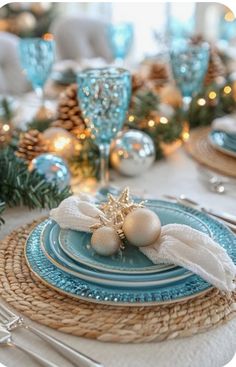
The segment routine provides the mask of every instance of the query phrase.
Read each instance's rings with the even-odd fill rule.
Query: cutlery
[[[11,335],[8,331],[3,328],[0,328],[0,348],[1,346],[10,347],[14,347],[33,358],[33,359],[38,361],[40,364],[41,365],[45,367],[59,367],[59,366],[47,360],[36,353],[25,347],[19,343],[12,340],[12,336]]]
[[[25,323],[24,319],[10,311],[8,308],[1,304],[0,305],[0,324],[4,327],[9,331],[11,331],[18,327],[22,327],[30,331],[52,346],[56,351],[72,363],[77,367],[104,367],[100,363],[71,347],[65,343],[32,326]]]
[[[233,230],[236,231],[236,216],[230,214],[225,212],[221,212],[208,208],[205,207],[201,205],[197,202],[189,198],[182,194],[178,197],[170,195],[163,195],[168,199],[173,200],[181,204],[188,206],[193,207],[199,210],[219,219],[225,224]]]

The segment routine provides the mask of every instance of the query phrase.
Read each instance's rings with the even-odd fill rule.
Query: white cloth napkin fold
[[[163,263],[171,263],[182,266],[197,274],[211,284],[220,289],[226,291],[231,291],[235,289],[236,266],[223,248],[207,235],[186,225],[176,224],[169,224],[162,227],[160,239],[150,246],[140,248],[140,251],[151,260],[154,264]],[[98,217],[103,215],[102,211],[96,207],[93,197],[85,194],[81,194],[78,196],[72,196],[62,201],[58,208],[51,210],[50,214],[51,218],[57,222],[61,228],[77,230],[80,231],[91,232],[90,226],[98,222]]]
[[[227,115],[223,117],[219,118],[216,118],[212,123],[212,130],[218,130],[223,131],[230,134],[236,134],[236,114],[230,114],[232,115]]]

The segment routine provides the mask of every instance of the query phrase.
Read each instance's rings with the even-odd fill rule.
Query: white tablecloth
[[[120,345],[116,344],[99,342],[71,336],[37,325],[49,333],[66,342],[103,363],[105,367],[200,367],[222,367],[232,359],[236,349],[236,318],[230,322],[211,331],[191,337],[158,343]],[[216,209],[228,211],[235,214],[236,193],[232,191],[223,195],[210,192],[200,181],[196,163],[189,158],[181,148],[165,160],[158,162],[147,172],[135,178],[126,178],[113,174],[114,184],[121,187],[129,185],[133,191],[143,193],[151,197],[160,197],[166,193],[175,195],[184,194],[204,204]],[[0,238],[18,226],[40,216],[46,212],[30,211],[24,208],[7,209],[4,215],[6,223],[0,231]],[[68,364],[54,353],[49,347],[27,332],[23,331],[15,331],[15,337],[20,339],[26,345],[52,360],[60,366],[67,367]],[[10,351],[6,348],[0,350],[0,361],[10,367],[26,367],[39,366],[35,362],[16,350]]]

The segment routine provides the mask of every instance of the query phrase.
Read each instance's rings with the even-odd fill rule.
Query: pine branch
[[[1,169],[0,186],[0,202],[3,202],[7,205],[12,207],[20,205],[25,205],[31,209],[38,208],[51,208],[56,206],[71,193],[68,187],[61,191],[60,192],[56,184],[48,183],[43,176],[35,171],[29,172],[27,164],[22,160],[16,157],[13,150],[8,148],[0,151],[0,165]],[[2,203],[2,212],[4,208]]]
[[[1,216],[1,215],[5,209],[5,203],[4,202],[0,202],[0,227],[2,223],[3,224],[4,224],[4,220]]]

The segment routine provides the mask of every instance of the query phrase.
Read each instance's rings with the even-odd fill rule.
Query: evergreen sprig
[[[27,164],[21,159],[16,157],[13,150],[11,148],[0,150],[0,169],[1,173],[0,180],[0,213],[3,212],[6,204],[11,207],[20,205],[24,205],[31,209],[38,208],[51,208],[56,206],[71,193],[68,187],[61,191],[58,189],[57,185],[47,182],[44,177],[35,171],[29,172]]]

